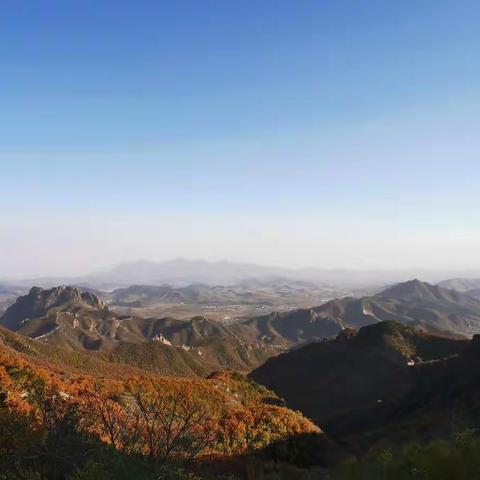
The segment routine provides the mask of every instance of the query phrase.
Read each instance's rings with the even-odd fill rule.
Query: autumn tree
[[[185,383],[166,385],[150,380],[142,382],[136,381],[127,384],[125,402],[129,414],[138,424],[141,431],[140,437],[145,452],[152,461],[162,463],[173,458],[187,460],[191,459],[213,445],[214,437],[213,427],[214,421],[214,413],[207,400],[201,397]]]
[[[128,454],[142,453],[143,435],[140,426],[140,415],[131,409],[126,409],[119,401],[118,394],[113,394],[98,386],[92,389],[86,390],[80,395],[81,403],[80,401],[83,422],[82,427],[94,433],[98,433],[101,438],[117,450],[121,450]]]

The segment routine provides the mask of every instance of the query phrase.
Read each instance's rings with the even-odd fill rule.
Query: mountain
[[[6,283],[0,283],[0,316],[3,311],[7,309],[11,304],[13,304],[18,296],[23,294],[26,292],[26,288]]]
[[[480,299],[480,279],[478,278],[474,279],[470,278],[457,278],[455,279],[451,279],[440,282],[438,285],[442,287],[452,289],[466,294],[477,299]]]
[[[303,281],[312,282],[319,286],[355,291],[364,294],[388,284],[402,282],[414,277],[419,277],[434,283],[446,278],[460,277],[472,273],[461,271],[395,270],[358,270],[315,268],[301,268],[295,269],[225,261],[212,262],[200,260],[178,259],[160,262],[146,261],[137,261],[120,264],[108,270],[77,277],[56,277],[30,278],[14,281],[18,285],[29,288],[34,285],[50,288],[60,284],[69,284],[109,291],[133,285],[149,285],[160,286],[165,285],[180,287],[192,284],[219,285],[233,285],[244,284],[252,287],[281,282],[285,283]]]
[[[480,288],[478,288],[476,289],[470,290],[466,292],[466,294],[472,297],[478,299],[476,300],[480,300]]]
[[[350,297],[332,300],[314,308],[292,310],[285,312],[275,312],[271,314],[252,318],[232,327],[238,329],[240,335],[249,341],[261,341],[277,347],[289,347],[333,336],[348,327],[357,328],[382,321],[393,320],[410,325],[422,325],[428,330],[453,336],[470,336],[480,332],[480,301],[471,296],[416,280],[412,280],[390,287],[375,295],[358,299]]]
[[[77,288],[65,286],[45,290],[38,287],[33,287],[27,295],[19,297],[15,303],[8,308],[0,320],[3,325],[13,330],[18,330],[31,319],[36,319],[54,312],[58,314],[67,310],[71,312],[81,309],[95,310],[100,309],[105,309],[105,305],[94,295],[89,292],[82,292]]]
[[[254,285],[259,282],[268,284],[277,282],[300,281],[313,282],[318,285],[344,289],[361,289],[384,285],[395,282],[402,282],[416,276],[435,282],[459,272],[409,271],[360,271],[344,269],[307,268],[295,269],[225,261],[214,262],[178,258],[174,260],[161,262],[141,261],[124,263],[109,270],[69,280],[71,283],[98,288],[111,289],[118,287],[127,287],[131,285],[156,285],[185,286],[198,283],[209,285],[230,285],[241,284]]]
[[[389,299],[395,299],[409,301],[438,301],[457,302],[460,298],[466,299],[453,290],[423,282],[417,279],[413,280],[392,286],[379,293],[377,296]]]
[[[344,327],[341,323],[316,315],[315,309],[297,310],[260,317],[228,326],[202,316],[185,321],[172,318],[144,318],[118,314],[110,310],[92,292],[84,292],[74,287],[58,287],[46,290],[34,286],[27,295],[19,297],[0,319],[0,324],[40,342],[70,350],[95,352],[103,360],[124,363],[165,374],[186,375],[203,375],[225,367],[243,371],[250,371],[278,352],[300,343],[337,334]]]
[[[460,292],[467,292],[476,289],[480,289],[480,278],[453,278],[451,279],[445,280],[438,283],[439,286],[444,288],[453,289]]]
[[[300,309],[284,312],[274,312],[268,315],[255,317],[238,324],[232,325],[232,329],[250,342],[259,341],[275,346],[280,349],[336,335],[346,326],[342,319],[341,311],[336,309],[333,305],[338,305],[341,310],[344,302],[338,300],[330,302],[324,306],[305,309]]]
[[[375,295],[358,298],[347,297],[342,299],[335,299],[311,308],[290,309],[286,311],[276,311],[267,315],[255,316],[231,327],[236,334],[250,342],[263,341],[272,345],[290,346],[335,335],[347,326],[359,327],[384,320],[394,320],[410,324],[420,323],[433,331],[469,336],[480,332],[480,301],[472,296],[416,280],[412,280],[389,287]],[[180,288],[135,286],[113,291],[109,300],[112,305],[146,305],[160,301],[209,303],[218,304],[254,302],[271,304],[275,308],[276,302],[295,303],[311,303],[322,296],[321,290],[310,285],[266,287],[258,290],[240,286],[227,287],[223,286],[211,287],[203,285],[192,285]]]
[[[140,368],[148,368],[166,374],[204,374],[226,367],[245,372],[257,367],[270,357],[293,347],[335,336],[346,328],[356,328],[387,320],[395,320],[407,325],[421,325],[429,331],[464,337],[480,332],[480,301],[465,294],[414,280],[390,287],[376,295],[357,299],[349,297],[330,301],[314,308],[274,312],[229,325],[201,316],[185,321],[167,317],[147,318],[119,314],[110,309],[92,292],[85,292],[75,287],[58,287],[46,290],[36,287],[9,307],[0,320],[0,324],[40,342],[78,351],[94,351],[108,361],[127,363]],[[177,295],[179,291],[170,287],[158,289],[154,287],[153,294]],[[213,290],[209,287],[182,289],[184,295]],[[142,295],[145,289],[132,287],[129,294]],[[226,292],[223,286],[219,292]]]
[[[248,371],[262,363],[276,351],[270,346],[259,342],[246,343],[241,337],[218,322],[200,316],[187,321],[165,318],[158,319],[121,316],[111,311],[92,292],[84,292],[75,287],[58,287],[46,290],[34,286],[27,295],[19,297],[0,319],[0,325],[43,343],[76,351],[95,351],[102,360],[124,363],[163,374],[188,375],[204,375],[226,367],[242,371]]]
[[[176,259],[171,261],[159,262],[142,261],[126,263],[117,266],[108,271],[92,274],[79,279],[80,283],[96,286],[112,286],[127,287],[131,285],[155,285],[186,286],[192,284],[221,285],[230,285],[237,284],[251,280],[272,281],[292,277],[291,270],[274,267],[267,267],[251,264],[234,263],[225,261],[211,262],[199,260]]]
[[[408,324],[420,324],[432,331],[445,332],[456,335],[469,336],[480,332],[480,301],[468,295],[416,280],[412,280],[388,288],[375,295],[358,299],[347,298],[339,301],[330,302],[318,308],[317,314],[342,321],[344,325],[359,327],[380,321],[393,320]]]
[[[465,420],[470,416],[477,415],[474,402],[480,401],[480,389],[476,380],[480,372],[480,337],[476,336],[470,341],[453,339],[427,333],[422,327],[405,325],[390,321],[367,326],[358,330],[348,329],[342,332],[333,340],[318,342],[273,358],[251,373],[251,377],[284,398],[289,406],[302,412],[324,428],[329,435],[352,448],[367,447],[378,440],[414,438],[450,428],[455,415],[462,414]]]
[[[466,294],[416,280],[391,287],[376,295],[377,303],[372,302],[370,306],[372,314],[382,320],[388,319],[419,323],[433,330],[453,333],[470,336],[480,332],[480,301]]]
[[[262,342],[249,342],[245,340],[230,328],[216,321],[203,317],[198,317],[185,321],[168,318],[155,319],[135,318],[131,317],[124,322],[124,327],[136,341],[122,341],[118,343],[114,350],[105,353],[110,360],[121,361],[155,371],[160,371],[164,374],[168,373],[169,363],[164,357],[167,355],[171,357],[171,362],[178,364],[174,357],[183,356],[182,363],[186,363],[194,374],[199,374],[203,375],[226,367],[240,371],[249,371],[259,365],[277,352],[274,348]]]

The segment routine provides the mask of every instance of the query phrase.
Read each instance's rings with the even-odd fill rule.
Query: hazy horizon
[[[382,2],[370,1],[243,2],[235,5],[219,2],[158,3],[145,1],[121,4],[110,1],[35,5],[12,1],[2,7],[1,55],[4,72],[0,81],[0,157],[2,200],[0,227],[0,278],[83,275],[142,258],[159,261],[180,257],[253,263],[293,268],[336,268],[366,270],[480,270],[479,241],[480,119],[479,2]]]
[[[39,275],[29,274],[0,277],[0,282],[12,282],[19,281],[23,283],[33,280],[82,280],[89,284],[88,279],[92,278],[96,283],[96,277],[126,268],[132,268],[141,267],[145,265],[189,264],[193,268],[194,264],[209,264],[213,267],[218,267],[224,264],[240,268],[245,267],[264,269],[264,274],[270,270],[278,270],[278,275],[289,272],[291,280],[309,280],[308,276],[304,275],[309,271],[325,274],[324,282],[331,282],[332,277],[328,275],[342,274],[343,272],[353,274],[353,278],[366,286],[379,282],[400,282],[417,279],[423,281],[434,283],[444,280],[458,278],[469,278],[476,279],[480,277],[480,269],[440,269],[418,268],[395,268],[391,269],[383,268],[363,269],[343,267],[303,266],[289,266],[278,264],[267,264],[243,261],[234,261],[226,259],[214,260],[199,258],[176,257],[167,259],[154,260],[150,259],[139,259],[111,264],[102,269],[84,271],[77,273],[60,272],[56,274],[43,274]],[[321,281],[322,277],[312,276],[311,280]],[[304,274],[296,277],[295,273]],[[195,279],[190,283],[198,283]],[[136,284],[135,279],[130,284]]]

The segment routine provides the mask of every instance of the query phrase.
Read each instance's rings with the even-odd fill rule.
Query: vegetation
[[[480,478],[480,438],[471,431],[459,434],[452,440],[436,440],[424,446],[417,444],[410,444],[398,450],[386,449],[374,450],[365,458],[359,461],[351,460],[340,467],[337,473],[331,476],[332,480],[412,480],[416,479],[423,480],[471,480]]]
[[[273,480],[330,478],[334,480],[479,478],[479,441],[472,432],[457,436],[453,441],[434,440],[479,424],[480,418],[480,398],[477,383],[480,367],[480,337],[475,335],[471,341],[429,333],[423,327],[391,321],[365,326],[359,330],[345,329],[333,340],[314,343],[273,358],[248,377],[230,370],[214,371],[226,365],[244,369],[272,352],[259,344],[257,335],[295,339],[300,325],[309,338],[323,321],[320,311],[313,309],[263,317],[264,321],[242,324],[253,335],[243,338],[233,330],[201,317],[184,323],[171,319],[147,320],[117,319],[106,308],[98,308],[94,294],[84,298],[77,289],[63,288],[33,292],[9,312],[20,309],[20,322],[40,334],[43,320],[54,317],[55,329],[37,341],[0,327],[0,480],[19,479],[87,480],[92,479],[183,479]],[[450,302],[453,294],[415,281],[381,294],[389,298],[393,295],[408,303],[420,295],[429,301]],[[21,319],[53,301],[58,309],[41,318],[26,322]],[[325,428],[327,435],[301,414],[285,407],[285,401],[256,380],[272,389]],[[338,300],[327,305],[332,314],[348,314]],[[86,353],[90,347],[100,351]]]
[[[100,478],[124,479],[131,478],[153,478],[192,479],[197,478],[180,467],[191,466],[193,461],[207,464],[213,458],[248,455],[288,436],[317,431],[315,426],[299,414],[280,406],[265,403],[265,399],[276,396],[238,374],[223,372],[206,379],[183,379],[150,375],[136,375],[121,380],[113,378],[97,378],[92,375],[80,375],[53,364],[40,365],[28,356],[0,344],[0,473],[0,479],[67,479],[78,480]]]

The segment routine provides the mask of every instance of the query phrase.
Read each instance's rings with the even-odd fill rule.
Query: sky
[[[179,257],[252,262],[278,266],[368,269],[480,269],[480,186],[480,29],[480,3],[476,0],[343,0],[145,1],[5,0],[0,5],[0,277],[86,274],[123,262],[144,259],[160,261]]]

